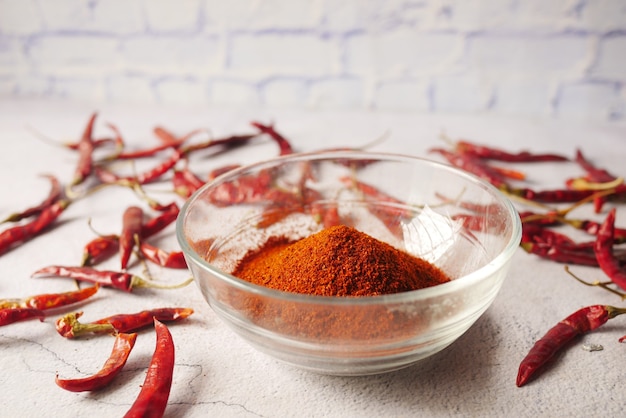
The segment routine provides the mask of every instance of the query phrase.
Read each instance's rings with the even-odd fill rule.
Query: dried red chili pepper
[[[536,342],[524,359],[520,362],[516,383],[519,388],[527,383],[531,377],[535,375],[557,352],[565,347],[571,340],[577,336],[594,330],[604,324],[610,319],[622,314],[626,313],[626,309],[618,308],[610,306],[592,305],[583,308],[573,313],[553,327],[540,339]]]
[[[144,417],[162,417],[167,406],[173,378],[173,373],[175,358],[175,349],[173,340],[170,332],[166,325],[155,319],[154,324],[156,335],[156,345],[154,353],[149,366],[147,374],[138,396],[133,404],[124,416],[125,418]]]
[[[5,230],[0,233],[0,256],[16,246],[20,245],[40,234],[47,228],[51,226],[61,214],[69,205],[70,201],[64,199],[58,200],[48,207],[43,210],[37,217],[28,223],[12,227]]]
[[[233,170],[241,167],[241,165],[239,164],[230,164],[223,166],[212,170],[208,173],[207,180],[210,181],[216,178],[221,175]]]
[[[235,135],[228,137],[216,139],[211,139],[205,142],[188,145],[180,148],[183,155],[189,155],[190,153],[213,148],[223,147],[229,149],[241,146],[247,143],[251,140],[259,136],[259,134],[250,134],[248,135]]]
[[[505,187],[501,189],[504,193],[534,202],[551,203],[575,203],[594,195],[595,191],[593,190],[579,190],[565,189],[543,190],[538,191],[528,188],[515,188]]]
[[[161,212],[158,216],[152,217],[145,222],[141,229],[141,238],[147,238],[156,234],[164,229],[175,221],[180,211],[179,206],[175,203],[170,203],[172,204],[165,205],[159,208]]]
[[[268,135],[278,144],[279,148],[279,155],[286,155],[294,153],[292,146],[288,140],[277,132],[272,125],[265,125],[254,121],[250,123],[261,132]]]
[[[108,259],[118,252],[119,254],[119,236],[111,234],[112,235],[99,236],[88,242],[84,247],[81,265],[84,266],[94,266]]]
[[[137,335],[136,333],[117,333],[111,354],[102,367],[96,374],[84,378],[68,379],[61,379],[57,374],[55,381],[58,386],[66,390],[74,392],[93,391],[101,389],[105,387],[119,374],[126,362],[134,346]]]
[[[180,159],[182,154],[179,150],[175,150],[171,156],[154,167],[144,172],[140,173],[135,176],[131,176],[121,177],[103,167],[97,167],[95,171],[98,178],[102,183],[109,184],[116,184],[129,187],[133,187],[137,184],[142,185],[156,181],[162,176],[175,166]]]
[[[9,308],[31,308],[43,310],[53,309],[82,301],[94,295],[98,290],[98,285],[90,287],[86,287],[78,290],[61,293],[42,294],[32,296],[22,299],[10,299],[0,300],[0,309]]]
[[[186,198],[189,197],[197,190],[206,183],[195,174],[186,166],[182,169],[174,170],[172,181],[174,188],[174,192],[179,195]]]
[[[526,151],[524,151],[513,153],[500,149],[478,144],[465,140],[456,141],[455,149],[459,152],[471,155],[478,158],[497,160],[507,162],[548,162],[569,161],[569,158],[558,154],[542,153],[533,153]]]
[[[65,338],[76,338],[89,333],[98,334],[110,334],[134,332],[149,326],[153,324],[153,319],[155,318],[160,321],[167,322],[179,321],[188,318],[194,311],[190,308],[168,308],[152,309],[130,314],[119,314],[107,317],[88,323],[81,323],[77,320],[82,316],[83,312],[80,312],[67,314],[57,320],[55,325],[58,333]]]
[[[561,246],[554,244],[547,244],[528,242],[524,242],[519,245],[527,252],[548,260],[560,263],[597,267],[598,263],[594,253],[585,249],[577,249],[574,247]]]
[[[8,325],[16,322],[34,319],[38,319],[41,321],[43,321],[45,317],[45,313],[40,309],[32,308],[19,307],[15,308],[8,308],[0,309],[0,326]]]
[[[608,214],[605,220],[598,231],[594,247],[597,260],[600,267],[613,283],[622,289],[626,291],[626,270],[615,256],[613,252],[614,240],[614,226],[616,211],[614,207]]]
[[[222,206],[245,203],[252,203],[264,201],[268,191],[272,189],[272,175],[268,170],[264,170],[254,175],[251,174],[240,177],[233,182],[223,183],[211,190],[211,192],[208,197],[213,204]]]
[[[175,269],[185,269],[188,267],[182,251],[173,251],[169,252],[145,242],[141,242],[139,248],[140,254],[148,260],[160,266]]]
[[[92,135],[93,135],[93,129],[97,113],[93,113],[89,119],[86,127],[77,145],[77,149],[79,154],[79,160],[77,164],[72,182],[70,183],[70,187],[80,184],[88,177],[90,176],[93,170],[93,154],[95,147]]]
[[[172,285],[164,284],[144,279],[138,276],[125,272],[121,272],[106,270],[99,270],[85,266],[81,267],[52,265],[42,268],[33,273],[32,276],[37,278],[52,277],[70,278],[78,281],[99,284],[100,286],[113,288],[131,293],[136,288],[145,288],[172,289],[184,287],[193,281],[193,277],[181,283]]]
[[[12,214],[0,222],[0,223],[11,222],[16,222],[40,214],[45,209],[49,207],[62,197],[62,188],[58,179],[52,175],[43,175],[50,180],[51,186],[50,190],[46,198],[39,204],[17,213]]]
[[[487,181],[496,187],[501,188],[506,188],[508,185],[503,175],[485,162],[466,154],[457,153],[447,150],[439,148],[433,148],[428,151],[431,152],[435,152],[441,155],[451,164],[456,167],[473,174]]]
[[[126,270],[131,255],[136,242],[142,231],[143,219],[143,210],[137,206],[129,206],[124,212],[123,217],[122,230],[119,239],[120,265],[122,270]]]

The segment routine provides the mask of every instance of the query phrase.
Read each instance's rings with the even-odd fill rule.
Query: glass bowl
[[[517,211],[505,196],[488,183],[453,167],[425,159],[384,153],[338,151],[290,155],[230,171],[199,189],[185,204],[177,221],[177,237],[199,289],[215,313],[241,337],[259,350],[287,363],[318,373],[336,375],[362,375],[386,372],[402,368],[433,355],[454,342],[481,316],[494,300],[505,278],[512,257],[521,240],[521,224]],[[312,295],[279,291],[245,281],[231,274],[246,253],[259,248],[271,238],[280,236],[296,241],[337,223],[348,225],[368,235],[430,262],[441,269],[452,279],[448,282],[422,289],[386,295],[357,297]]]

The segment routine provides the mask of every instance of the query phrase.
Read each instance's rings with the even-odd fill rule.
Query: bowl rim
[[[190,258],[195,263],[230,285],[245,291],[270,298],[316,304],[320,303],[338,305],[364,305],[374,303],[398,303],[420,299],[427,299],[454,292],[458,288],[465,288],[494,273],[511,258],[517,249],[521,240],[522,226],[519,214],[511,200],[493,185],[475,175],[448,164],[426,158],[390,152],[378,152],[354,150],[330,150],[326,151],[299,152],[272,158],[242,166],[227,172],[206,183],[192,194],[184,203],[178,215],[175,226],[177,239],[186,258]],[[412,162],[434,166],[441,170],[447,171],[478,184],[496,197],[512,220],[511,236],[502,251],[482,267],[466,275],[435,286],[409,291],[382,295],[353,297],[339,296],[325,296],[288,292],[270,288],[248,282],[209,264],[188,244],[184,231],[186,216],[194,202],[208,189],[242,173],[288,162],[299,162],[311,160],[348,159],[381,159],[387,161]]]

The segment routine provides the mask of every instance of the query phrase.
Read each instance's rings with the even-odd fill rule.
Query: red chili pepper
[[[217,139],[212,139],[201,143],[193,144],[183,147],[181,147],[181,151],[184,155],[188,155],[193,152],[219,147],[224,147],[228,149],[237,147],[245,144],[251,140],[259,136],[258,134],[251,134],[249,135],[235,135],[228,137]]]
[[[454,166],[477,176],[487,181],[496,187],[502,188],[509,187],[503,175],[485,162],[476,158],[472,158],[471,155],[452,152],[441,148],[434,148],[429,151],[432,152],[436,152],[442,155],[448,162]]]
[[[101,389],[105,387],[119,374],[126,362],[134,346],[136,340],[137,334],[117,333],[111,354],[104,364],[102,368],[94,375],[82,378],[70,379],[61,379],[57,374],[55,381],[58,386],[66,390],[74,392],[93,391]]]
[[[606,273],[610,280],[622,289],[626,291],[626,271],[619,260],[615,256],[613,252],[614,240],[614,226],[616,211],[614,207],[608,214],[605,220],[601,226],[598,232],[595,243],[595,252],[598,263],[601,269]]]
[[[566,235],[540,225],[525,223],[522,228],[522,242],[531,242],[552,245],[576,245],[575,241]]]
[[[525,199],[530,201],[548,203],[574,203],[591,196],[596,192],[592,190],[581,190],[561,189],[536,191],[529,188],[512,188],[506,187],[500,189],[505,193]]]
[[[173,378],[173,373],[175,358],[175,349],[173,340],[171,334],[166,325],[155,319],[154,324],[156,332],[156,347],[148,369],[147,374],[138,396],[133,404],[125,415],[125,418],[144,417],[162,417],[167,406]]]
[[[160,208],[162,213],[159,215],[151,218],[147,220],[141,229],[141,238],[147,238],[156,234],[164,229],[175,221],[180,211],[179,207],[175,202]]]
[[[220,206],[224,206],[245,203],[253,203],[263,201],[268,192],[272,187],[272,177],[270,171],[264,170],[254,175],[253,174],[242,176],[235,181],[221,184],[212,190],[208,197],[211,203]]]
[[[23,299],[12,299],[0,300],[0,308],[32,308],[42,310],[47,310],[69,305],[75,303],[85,300],[95,294],[98,290],[98,286],[87,287],[74,291],[59,293],[34,295]]]
[[[577,229],[584,231],[592,235],[598,235],[599,232],[602,225],[602,223],[590,220],[576,219],[564,219],[563,222],[568,224],[572,226]],[[613,235],[614,243],[617,244],[626,243],[626,229],[614,227]]]
[[[517,386],[520,387],[528,382],[530,378],[538,372],[558,351],[562,349],[576,336],[592,331],[596,329],[611,319],[626,312],[626,309],[617,308],[611,306],[593,305],[580,309],[561,321],[547,332],[542,338],[538,340],[520,364],[516,382]]]
[[[131,255],[136,242],[142,232],[143,218],[143,210],[139,207],[135,206],[131,206],[124,210],[122,231],[119,237],[120,265],[122,270],[126,270]]]
[[[100,181],[106,184],[117,184],[131,187],[137,184],[142,185],[156,181],[162,176],[175,166],[180,159],[182,155],[179,150],[175,150],[173,154],[167,159],[151,169],[133,176],[121,177],[103,167],[96,167],[96,174]]]
[[[205,184],[205,182],[192,172],[187,166],[182,169],[174,170],[172,181],[174,188],[175,193],[181,196],[186,198],[190,197],[193,193]]]
[[[595,254],[585,249],[577,249],[573,247],[560,246],[555,244],[547,244],[528,242],[524,242],[519,245],[527,252],[548,260],[560,263],[597,267],[598,263]]]
[[[490,159],[508,162],[532,162],[563,161],[568,161],[568,158],[557,154],[540,154],[523,151],[516,153],[509,152],[499,149],[462,140],[456,142],[456,150],[459,152],[469,154],[475,157],[485,159]]]
[[[39,204],[24,210],[18,213],[11,214],[0,223],[9,222],[16,222],[34,216],[38,215],[44,210],[49,207],[62,197],[62,189],[59,181],[54,175],[45,175],[44,177],[48,178],[51,183],[51,188],[47,197]]]
[[[110,334],[134,332],[149,326],[153,324],[154,317],[160,321],[167,322],[179,321],[188,318],[194,311],[190,308],[157,308],[130,314],[119,314],[100,319],[89,323],[81,323],[77,320],[82,316],[83,312],[72,313],[64,315],[56,321],[56,329],[59,334],[66,338],[76,338],[89,333],[98,334]]]
[[[97,113],[93,113],[90,118],[81,138],[77,145],[77,149],[79,153],[79,160],[76,167],[73,180],[69,186],[74,186],[82,183],[85,179],[91,175],[93,168],[93,154],[95,147],[92,135],[93,135],[93,129]]]
[[[603,183],[610,182],[616,179],[617,177],[607,171],[607,170],[599,168],[594,165],[585,157],[579,148],[576,153],[575,161],[587,172],[587,180],[598,183]]]
[[[20,245],[40,234],[47,228],[52,225],[55,221],[67,207],[71,202],[67,200],[58,200],[45,209],[34,219],[30,222],[25,224],[12,227],[5,230],[0,233],[0,256],[16,246]]]
[[[172,289],[184,287],[194,280],[191,278],[179,284],[171,285],[157,283],[126,272],[121,272],[105,270],[97,270],[87,266],[82,267],[64,266],[55,265],[42,268],[33,273],[31,277],[53,277],[70,278],[78,281],[99,284],[100,286],[113,288],[129,292],[136,288],[145,288]]]
[[[160,266],[169,268],[180,269],[185,269],[188,267],[182,251],[176,251],[168,252],[146,242],[141,242],[139,250],[142,255],[148,260]]]
[[[287,155],[293,153],[293,148],[289,141],[284,137],[277,132],[272,125],[264,125],[258,122],[252,121],[251,125],[257,128],[261,132],[270,136],[278,145],[280,150],[279,155]]]
[[[94,266],[108,259],[118,252],[119,254],[119,236],[115,235],[107,235],[101,236],[95,238],[86,244],[83,251],[82,266]]]
[[[45,317],[45,313],[41,309],[17,307],[18,308],[8,308],[0,309],[0,326],[8,325],[16,322],[28,320],[33,319],[38,319],[41,321],[43,321]]]

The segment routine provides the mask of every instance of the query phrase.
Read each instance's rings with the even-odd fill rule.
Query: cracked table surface
[[[420,363],[395,372],[363,377],[323,376],[293,368],[252,349],[215,316],[194,285],[170,291],[139,289],[134,293],[100,291],[93,300],[70,308],[84,311],[84,320],[167,305],[189,306],[196,311],[187,321],[169,327],[176,345],[174,380],[165,417],[258,417],[497,416],[618,416],[626,405],[623,390],[626,344],[619,344],[617,339],[626,333],[626,319],[617,318],[597,332],[579,339],[539,378],[522,388],[515,387],[517,366],[530,347],[548,328],[580,307],[592,304],[624,305],[619,298],[600,289],[584,287],[567,276],[561,265],[540,260],[520,250],[515,253],[509,274],[495,302],[470,330],[445,350]],[[440,133],[513,150],[557,151],[572,156],[579,146],[591,160],[619,175],[625,175],[626,124],[470,115],[447,115],[353,111],[304,111],[284,109],[195,108],[142,106],[43,101],[0,101],[0,217],[29,206],[45,197],[50,184],[40,174],[54,174],[64,181],[72,177],[77,155],[49,141],[78,139],[91,112],[98,111],[97,132],[104,132],[106,121],[117,125],[131,147],[154,143],[153,128],[159,124],[181,134],[204,127],[216,136],[248,132],[250,120],[270,121],[303,152],[328,147],[358,147],[375,142],[371,149],[437,159],[427,149],[441,145]],[[42,321],[29,321],[0,328],[0,399],[3,405],[0,416],[38,417],[123,416],[138,394],[155,344],[154,333],[140,332],[134,350],[120,375],[109,387],[94,393],[68,393],[55,385],[54,376],[79,377],[97,372],[110,353],[113,339],[99,336],[67,341],[54,332],[54,313]],[[0,257],[0,299],[72,290],[73,282],[62,279],[31,279],[33,271],[50,264],[78,265],[84,244],[98,233],[115,233],[121,227],[121,212],[137,198],[125,188],[110,188],[73,203],[55,228]],[[248,163],[276,156],[276,145],[268,141],[203,161],[209,169],[229,162]],[[581,173],[571,164],[560,167],[523,165],[531,181],[544,187],[558,187],[566,177]],[[172,282],[189,278],[187,270],[152,269],[152,276]],[[177,249],[173,225],[161,233],[160,244],[166,249]],[[597,268],[576,267],[576,273],[591,280],[603,277]],[[152,197],[165,201],[169,192],[162,184],[148,188]],[[626,211],[618,206],[617,225],[626,226]],[[582,349],[583,344],[601,344],[605,349],[591,352]],[[580,216],[594,216],[584,207]],[[141,274],[141,266],[134,264],[131,269]]]

